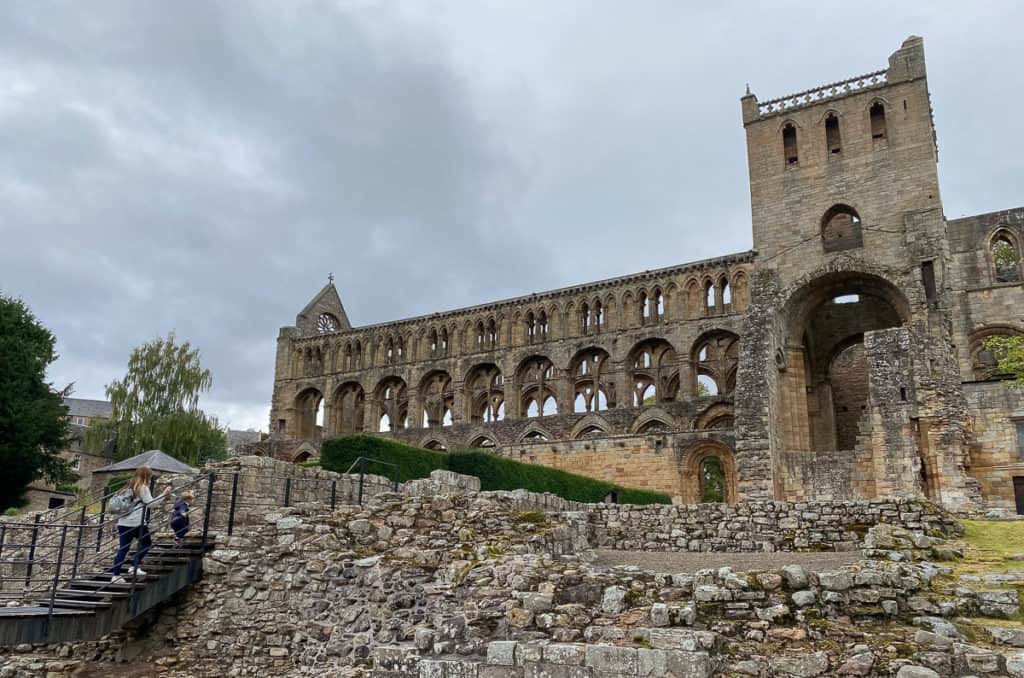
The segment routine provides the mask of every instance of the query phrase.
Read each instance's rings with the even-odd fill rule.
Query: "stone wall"
[[[679,669],[678,675],[706,678],[712,675],[819,675],[853,662],[889,676],[910,657],[885,649],[894,643],[919,649],[934,666],[985,660],[999,669],[1007,659],[988,647],[939,636],[951,619],[977,615],[1009,617],[1019,614],[1017,591],[978,591],[939,583],[942,568],[927,564],[868,561],[836,571],[813,571],[797,566],[738,574],[727,568],[683,574],[600,567],[580,558],[579,515],[520,512],[516,493],[473,493],[436,496],[379,495],[365,507],[343,506],[330,513],[310,503],[271,511],[231,537],[223,536],[204,562],[204,580],[158,613],[112,637],[97,642],[0,653],[5,665],[25,667],[24,676],[80,668],[109,673],[119,661],[132,661],[173,676],[312,676],[525,678],[544,674],[596,678],[627,676],[651,678]],[[915,519],[910,506],[879,503],[877,515],[924,527],[934,518],[923,506]],[[844,619],[874,632],[850,631],[857,642],[842,643]],[[899,624],[918,616],[928,631]]]
[[[744,552],[756,551],[837,550],[856,550],[869,527],[882,523],[939,536],[955,535],[960,529],[954,518],[940,507],[925,501],[892,499],[888,500],[836,501],[797,503],[762,501],[742,502],[735,505],[717,504],[650,506],[588,505],[587,510],[588,541],[596,548],[606,548],[653,551]]]

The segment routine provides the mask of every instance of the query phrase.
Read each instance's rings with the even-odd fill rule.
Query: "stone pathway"
[[[859,551],[835,552],[716,553],[623,551],[613,550],[595,550],[596,564],[608,566],[620,566],[633,565],[647,571],[667,573],[691,573],[701,569],[729,567],[736,572],[770,570],[775,570],[790,564],[799,564],[808,570],[818,572],[829,571],[857,562],[860,558]]]

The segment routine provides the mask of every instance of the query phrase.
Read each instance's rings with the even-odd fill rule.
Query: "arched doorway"
[[[320,391],[312,387],[303,390],[296,396],[294,407],[296,422],[295,434],[299,438],[305,440],[319,440],[323,428],[324,400]]]
[[[705,441],[686,453],[683,460],[682,475],[683,502],[688,504],[699,503],[733,503],[737,501],[735,457],[733,451],[725,445],[716,441]]]
[[[861,420],[867,414],[868,396],[867,364],[863,347],[865,333],[902,326],[910,319],[909,305],[904,295],[891,283],[876,275],[844,271],[820,277],[795,292],[787,306],[784,371],[781,376],[780,403],[782,438],[787,451],[819,451],[852,450],[856,447]]]

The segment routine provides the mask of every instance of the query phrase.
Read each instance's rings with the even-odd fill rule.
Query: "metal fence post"
[[[332,510],[336,508],[336,497],[337,481],[332,479],[331,492],[331,497],[330,504]],[[2,538],[0,538],[0,547],[2,547]]]
[[[6,525],[1,523],[0,524],[0,558],[2,555],[6,534]]]
[[[107,502],[108,498],[105,495],[101,500],[101,508],[99,516],[99,520],[97,526],[96,551],[98,553],[101,547],[102,534],[104,525]]]
[[[213,491],[215,476],[214,472],[208,473],[208,484],[206,501],[206,505],[204,511],[204,520],[202,536],[202,545],[204,552],[207,544],[212,503]]]
[[[80,554],[86,517],[86,507],[83,506],[80,513],[78,532],[74,554],[74,558],[71,579],[77,577],[77,572],[80,559]]]
[[[25,585],[29,588],[34,565],[34,559],[38,538],[40,515],[38,512],[34,518],[34,526],[32,532],[26,575]]]
[[[288,507],[290,504],[291,483],[292,479],[289,477],[290,478],[286,478],[285,486],[284,503],[284,507]]]
[[[394,470],[393,491],[397,493],[399,491],[400,477],[400,466],[396,465]]]
[[[227,534],[230,536],[233,532],[233,526],[236,507],[236,503],[238,483],[239,474],[236,471],[233,475],[228,521]]]
[[[66,540],[68,525],[64,524],[62,528],[61,533],[60,545],[57,558],[55,572],[50,594],[49,608],[47,617],[45,637],[49,639],[52,618],[57,589],[59,585],[63,556]]]
[[[365,466],[365,458],[360,458],[359,463],[359,476],[358,499],[358,504],[362,506],[363,500],[364,488]]]

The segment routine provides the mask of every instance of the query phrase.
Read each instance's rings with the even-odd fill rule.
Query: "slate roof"
[[[68,414],[71,416],[78,416],[100,418],[110,418],[112,415],[112,407],[109,401],[74,398],[64,398],[64,401],[68,408]]]

